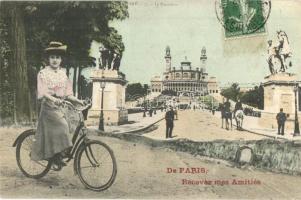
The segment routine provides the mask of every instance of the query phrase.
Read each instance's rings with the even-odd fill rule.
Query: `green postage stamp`
[[[216,13],[219,20],[224,27],[225,31],[225,37],[227,38],[243,36],[249,35],[254,33],[258,34],[259,33],[265,33],[266,31],[265,24],[269,17],[271,8],[271,4],[270,0],[216,0]]]

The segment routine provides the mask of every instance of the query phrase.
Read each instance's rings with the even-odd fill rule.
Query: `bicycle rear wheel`
[[[117,171],[117,166],[115,157],[112,150],[105,144],[99,141],[93,140],[88,142],[80,147],[75,158],[76,171],[79,176],[80,181],[89,189],[96,191],[101,191],[105,190],[110,187],[113,183],[116,177]]]
[[[23,133],[24,134],[18,143],[16,149],[16,156],[17,164],[20,169],[24,175],[30,178],[33,178],[38,179],[42,177],[47,174],[51,167],[51,162],[45,160],[41,161],[35,161],[31,160],[31,156],[30,156],[35,137],[35,131],[32,131]]]

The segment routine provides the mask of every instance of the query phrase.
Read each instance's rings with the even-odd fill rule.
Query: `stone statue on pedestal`
[[[106,68],[108,64],[109,50],[102,46],[99,48],[100,56],[100,61],[101,61],[99,65],[100,65],[100,69],[106,69]]]
[[[119,71],[120,64],[121,60],[121,56],[118,50],[114,50],[106,48],[102,46],[99,49],[100,54],[99,63],[99,69],[115,70]]]
[[[293,55],[289,46],[289,42],[287,34],[283,31],[281,30],[277,32],[278,44],[274,45],[273,46],[273,41],[271,40],[268,41],[268,58],[267,60],[271,74],[275,74],[280,72],[284,72],[288,69],[288,65],[291,68],[292,64],[290,61],[287,65],[287,59],[291,57]]]
[[[121,60],[121,58],[120,54],[116,53],[114,54],[113,69],[114,70],[120,71],[119,70]]]

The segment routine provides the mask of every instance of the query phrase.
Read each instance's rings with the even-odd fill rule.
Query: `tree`
[[[19,121],[26,122],[31,121],[32,117],[31,113],[31,102],[29,86],[28,81],[28,70],[26,50],[26,43],[24,17],[25,13],[24,6],[24,2],[5,2],[6,4],[5,9],[3,9],[3,1],[1,4],[1,18],[3,18],[4,13],[6,14],[5,18],[8,26],[7,29],[10,37],[8,37],[8,42],[10,50],[9,61],[9,67],[10,65],[9,74],[9,83],[12,87],[13,92],[14,96],[14,107],[16,114],[16,120]]]
[[[9,58],[10,50],[8,42],[8,30],[7,25],[8,24],[4,23],[3,18],[0,18],[0,95],[0,126],[4,124],[9,124],[13,123],[14,113],[14,93],[11,92],[12,88],[10,84],[9,73],[10,69],[8,63]]]
[[[213,97],[209,95],[205,95],[207,96],[204,96],[203,101],[206,106],[206,108],[211,109],[217,109],[218,107],[218,101]]]
[[[76,88],[77,80],[81,75],[82,68],[95,66],[95,60],[89,56],[90,45],[93,40],[103,43],[108,48],[118,50],[121,54],[124,50],[124,46],[122,42],[122,38],[115,29],[109,26],[109,22],[113,20],[122,20],[128,17],[127,4],[126,2],[45,2],[39,4],[39,9],[36,10],[34,15],[29,16],[29,26],[38,27],[41,31],[32,29],[31,34],[35,35],[39,39],[38,43],[41,43],[44,49],[46,44],[42,44],[41,38],[48,34],[49,40],[55,40],[62,41],[68,45],[68,53],[65,64],[68,72],[71,67],[74,68],[73,79],[73,89],[74,93],[77,93]],[[41,24],[45,26],[41,27],[40,28]],[[41,20],[36,20],[38,18]]]
[[[16,95],[15,102],[18,121],[31,121],[31,114],[30,89],[33,97],[36,89],[36,74],[44,63],[42,59],[43,57],[43,52],[49,41],[54,40],[61,41],[68,45],[67,61],[63,64],[67,67],[67,73],[72,66],[75,71],[79,70],[79,76],[83,68],[93,66],[94,61],[89,55],[90,44],[94,40],[101,42],[111,48],[117,49],[122,53],[124,49],[122,38],[114,28],[109,27],[109,22],[113,20],[122,20],[128,17],[127,2],[41,2],[0,2],[1,19],[8,25],[9,34],[8,41],[11,52],[9,59],[9,80],[19,80],[9,83]],[[77,80],[76,72],[74,73],[74,91]]]
[[[254,89],[251,90],[243,93],[241,95],[241,102],[248,105],[261,109],[265,108],[264,107],[264,94],[263,87],[261,86],[255,86]]]
[[[240,89],[238,83],[234,83],[228,88],[224,89],[221,91],[221,95],[225,97],[234,101],[236,101],[239,96],[240,92]]]
[[[142,97],[146,95],[147,93],[147,88],[148,88],[146,84],[143,87],[141,83],[131,83],[133,84],[128,84],[126,90],[126,99],[127,101],[132,100],[137,100],[137,99]]]

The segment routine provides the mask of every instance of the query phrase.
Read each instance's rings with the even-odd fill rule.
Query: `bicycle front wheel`
[[[95,141],[93,140],[81,146],[78,150],[77,155],[75,158],[76,170],[80,180],[87,188],[96,191],[101,191],[105,190],[110,187],[113,183],[115,179],[117,172],[117,166],[115,157],[112,150],[109,147],[109,146],[99,141]]]
[[[45,160],[41,161],[35,161],[31,160],[30,153],[31,155],[32,148],[35,138],[35,131],[31,131],[33,132],[25,132],[20,140],[17,145],[16,152],[16,156],[17,164],[20,169],[24,175],[30,178],[33,178],[38,179],[46,175],[50,169],[51,167],[51,162]]]

